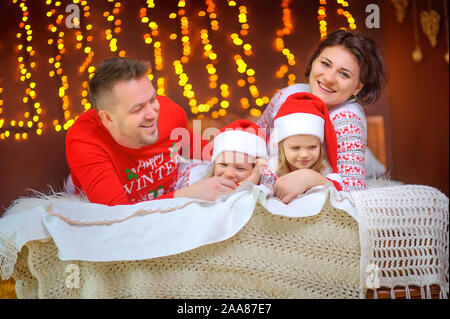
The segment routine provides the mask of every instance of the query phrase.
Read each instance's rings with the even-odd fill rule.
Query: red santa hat
[[[335,130],[331,122],[327,107],[324,102],[315,96],[309,93],[296,93],[289,96],[281,106],[274,119],[274,126],[277,137],[277,143],[291,136],[304,134],[317,136],[321,142],[325,144],[326,153],[329,164],[334,172],[337,173],[337,142]]]
[[[214,162],[219,154],[225,151],[234,151],[246,154],[256,158],[259,157],[267,158],[268,156],[266,142],[265,130],[261,128],[253,122],[242,119],[234,121],[221,129],[215,136],[214,141],[213,154],[212,152],[211,162]]]

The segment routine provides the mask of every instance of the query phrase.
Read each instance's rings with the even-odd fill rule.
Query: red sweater
[[[103,125],[95,109],[90,110],[80,115],[68,132],[66,138],[66,156],[73,182],[77,190],[85,193],[91,202],[108,205],[131,204],[156,198],[172,198],[178,171],[178,163],[175,159],[182,148],[178,146],[179,150],[171,155],[171,148],[175,142],[183,141],[179,135],[175,141],[170,139],[171,131],[176,128],[184,128],[189,132],[190,152],[192,158],[194,143],[194,133],[187,128],[187,115],[182,108],[166,97],[157,96],[160,106],[158,125],[159,138],[155,143],[138,149],[133,149],[122,146],[115,142],[109,132]],[[201,150],[208,142],[198,137],[196,143],[201,143]]]

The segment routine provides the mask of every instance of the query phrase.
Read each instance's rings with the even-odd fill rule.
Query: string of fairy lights
[[[21,43],[16,47],[19,54],[18,61],[19,80],[25,84],[25,94],[22,99],[23,104],[30,106],[30,111],[25,112],[22,119],[13,119],[9,121],[10,128],[0,132],[0,138],[5,139],[13,136],[16,140],[27,139],[29,130],[35,128],[37,135],[41,135],[44,124],[39,118],[42,113],[42,109],[37,97],[37,85],[32,76],[32,71],[36,66],[35,56],[36,52],[32,45],[33,32],[29,18],[29,13],[26,0],[23,0],[19,6],[21,14],[19,25],[20,32],[16,34],[17,38]],[[0,118],[0,128],[2,128],[6,122],[4,118]]]
[[[239,99],[240,107],[256,118],[260,116],[264,107],[269,101],[269,97],[261,95],[256,77],[257,73],[249,58],[254,54],[253,46],[247,38],[251,28],[248,17],[249,11],[242,1],[226,0],[227,7],[234,12],[239,30],[226,33],[237,51],[232,57],[238,76],[234,83],[225,81],[218,73],[219,64],[229,58],[217,49],[212,39],[221,27],[230,22],[222,21],[215,0],[204,0],[204,7],[197,12],[195,16],[187,15],[188,0],[178,0],[177,9],[167,13],[169,21],[179,25],[178,31],[170,33],[168,40],[181,43],[181,54],[172,61],[165,61],[165,52],[167,44],[161,34],[157,19],[162,17],[154,13],[159,2],[155,0],[146,0],[145,5],[139,9],[137,16],[144,28],[142,39],[144,45],[148,47],[153,54],[152,60],[153,70],[147,75],[156,85],[157,95],[165,95],[167,82],[161,71],[170,69],[178,78],[178,84],[187,100],[191,113],[199,118],[208,115],[215,119],[226,116],[229,111],[232,93],[242,89],[248,93]],[[9,0],[20,13],[19,30],[16,35],[17,60],[20,83],[24,88],[24,94],[21,99],[27,110],[17,119],[6,119],[4,113],[5,104],[4,99],[5,93],[3,81],[0,77],[0,140],[13,139],[17,141],[29,139],[31,132],[41,136],[45,130],[59,132],[68,130],[77,118],[69,92],[75,92],[78,88],[70,88],[70,79],[66,71],[68,50],[65,41],[70,35],[75,37],[75,51],[82,55],[78,69],[79,75],[86,79],[94,76],[95,68],[92,64],[95,53],[93,47],[96,26],[92,21],[91,5],[98,5],[98,1],[86,0],[71,0],[78,7],[81,19],[75,18],[71,21],[76,27],[72,33],[65,26],[67,14],[61,1],[49,0],[41,0],[45,5],[48,35],[47,44],[54,54],[47,60],[50,67],[48,77],[58,84],[57,93],[60,105],[61,117],[53,119],[45,118],[43,112],[46,106],[41,103],[38,92],[45,87],[37,82],[34,75],[39,52],[33,47],[33,32],[29,9],[27,3],[31,0]],[[295,30],[291,8],[292,0],[281,0],[281,24],[276,31],[274,45],[275,50],[283,55],[285,60],[274,74],[276,78],[285,79],[288,85],[294,84],[297,78],[291,69],[296,64],[294,52],[286,46],[286,38]],[[121,0],[104,0],[102,18],[105,25],[103,36],[110,51],[118,56],[127,56],[127,51],[120,46],[120,37],[123,33],[123,22],[121,18],[122,4]],[[201,20],[200,35],[204,66],[208,80],[208,88],[213,92],[207,100],[200,101],[197,94],[197,87],[191,82],[187,71],[189,63],[192,63],[192,37],[197,35],[193,30],[192,21],[195,17]],[[326,0],[318,0],[317,16],[321,39],[327,35]],[[348,1],[336,0],[339,7],[337,14],[345,17],[351,30],[356,29],[355,21],[348,9],[349,5]],[[93,108],[88,99],[88,80],[81,81],[80,98],[82,109],[87,110]],[[196,19],[196,31],[199,26]]]
[[[91,44],[93,40],[92,30],[93,28],[92,24],[87,24],[84,28],[80,28],[81,30],[75,32],[75,38],[77,42],[75,46],[77,50],[81,50],[85,57],[82,63],[79,67],[79,74],[85,74],[87,70],[89,77],[95,72],[95,68],[92,64],[94,53],[91,47]],[[89,110],[92,106],[87,98],[88,94],[88,81],[84,80],[81,84],[82,85],[81,98],[81,104],[85,110]],[[81,1],[74,0],[74,5],[79,3],[82,9],[84,18],[88,18],[90,15],[90,8],[87,0]],[[71,126],[73,119],[69,119],[63,127],[65,131],[67,126]]]
[[[281,52],[285,56],[287,60],[287,64],[282,64],[278,70],[275,75],[279,78],[283,78],[288,73],[289,67],[295,65],[295,57],[289,48],[286,48],[284,38],[292,32],[293,28],[293,23],[291,15],[290,4],[291,0],[282,0],[281,6],[283,10],[283,18],[282,16],[283,28],[276,31],[277,37],[275,40],[275,47],[277,51]],[[288,76],[288,85],[294,84],[296,79],[295,74],[291,73]]]
[[[58,89],[58,95],[61,100],[61,105],[64,121],[72,120],[71,117],[71,113],[69,109],[70,103],[67,91],[69,88],[69,80],[67,74],[64,73],[63,64],[63,56],[66,52],[64,41],[65,34],[62,30],[61,22],[65,19],[63,14],[56,15],[57,10],[61,5],[60,1],[53,2],[49,0],[45,2],[48,7],[47,16],[51,21],[48,27],[50,33],[50,37],[47,42],[49,46],[52,46],[55,53],[54,57],[49,58],[48,62],[52,66],[52,70],[48,73],[50,78],[57,78],[57,81],[60,85]],[[54,119],[52,122],[54,128],[57,132],[61,131],[62,127],[58,119]],[[64,128],[70,127],[68,124],[64,123]],[[77,21],[75,23],[79,24],[81,22]]]
[[[325,38],[327,34],[326,10],[327,0],[319,0],[320,4],[318,10],[319,30],[321,39]],[[355,20],[349,11],[343,8],[348,8],[349,4],[348,1],[340,0],[336,0],[338,4],[343,7],[337,9],[337,14],[345,17],[347,21],[350,30],[356,30],[356,25]]]

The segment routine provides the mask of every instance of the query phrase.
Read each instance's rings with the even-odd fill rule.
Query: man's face
[[[112,93],[112,100],[116,103],[110,107],[109,114],[112,122],[107,126],[114,139],[121,145],[130,148],[137,149],[155,143],[159,138],[157,125],[160,106],[156,96],[156,92],[152,84],[146,75],[141,78],[118,82],[113,86]]]

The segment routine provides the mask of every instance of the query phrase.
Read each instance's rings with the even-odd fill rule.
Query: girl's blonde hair
[[[284,150],[283,143],[285,141],[281,141],[278,145],[278,168],[276,173],[278,177],[280,177],[289,173],[290,172]],[[318,160],[316,161],[310,169],[320,173],[326,168],[326,166],[324,162],[324,151],[322,143],[320,145],[320,152]]]

